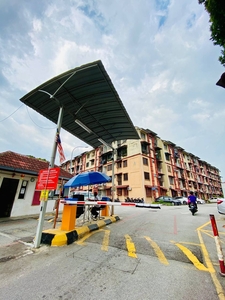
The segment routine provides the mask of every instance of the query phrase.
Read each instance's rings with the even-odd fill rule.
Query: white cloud
[[[225,177],[225,168],[221,166],[221,158],[225,153],[223,147],[219,146],[224,136],[224,105],[225,91],[214,84],[224,71],[218,60],[221,49],[210,41],[209,17],[203,5],[199,5],[197,0],[183,1],[176,0],[157,2],[143,0],[141,5],[135,0],[126,1],[82,0],[65,1],[57,0],[51,3],[46,1],[30,2],[28,6],[21,0],[20,3],[1,2],[0,19],[1,30],[0,37],[0,64],[1,68],[0,81],[0,121],[9,115],[21,105],[19,99],[29,91],[54,76],[73,68],[92,61],[101,59],[132,120],[135,125],[155,131],[161,138],[171,140],[182,147],[188,147],[195,154],[209,160],[213,160],[217,167],[221,169]],[[34,112],[31,119],[25,109],[21,108],[10,118],[0,123],[1,137],[0,151],[9,150],[24,153],[33,151],[47,158],[51,150],[51,141],[54,129],[42,129],[55,125]],[[74,147],[84,143],[62,130],[62,140],[68,157]],[[13,132],[15,143],[6,138]],[[42,148],[38,147],[38,140],[43,141]],[[218,153],[218,161],[213,155],[213,151]],[[214,140],[213,146],[208,144],[208,140]],[[34,122],[41,124],[43,128],[38,127]],[[29,133],[29,144],[27,141]]]

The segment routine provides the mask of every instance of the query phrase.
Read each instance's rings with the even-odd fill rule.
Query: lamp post
[[[74,147],[71,153],[70,166],[70,174],[72,174],[72,165],[73,153],[75,149],[80,148],[88,148],[88,146],[78,146]]]

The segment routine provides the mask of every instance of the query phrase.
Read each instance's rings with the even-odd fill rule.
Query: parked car
[[[223,198],[218,198],[217,201],[217,207],[218,213],[223,214],[225,214],[225,199]]]
[[[165,196],[161,196],[157,198],[156,197],[155,202],[166,203],[171,203],[173,205],[181,205],[181,201],[177,199],[172,198],[172,197]]]
[[[209,202],[212,203],[217,203],[218,197],[213,197],[209,199]]]
[[[198,198],[197,199],[197,203],[200,204],[205,204],[205,200]]]
[[[186,205],[188,202],[188,201],[187,197],[177,196],[173,198],[176,200],[180,200],[182,204]]]
[[[180,200],[182,204],[186,205],[188,202],[188,198],[187,197],[177,196],[175,197],[174,198],[174,199],[179,200]],[[200,204],[204,204],[205,202],[205,200],[198,198],[197,199],[197,203]]]

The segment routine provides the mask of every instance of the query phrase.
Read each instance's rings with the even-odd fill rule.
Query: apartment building
[[[223,196],[220,174],[218,169],[193,154],[186,151],[172,142],[163,140],[155,133],[152,130],[135,127],[140,137],[140,140],[123,140],[112,143],[112,148],[104,145],[90,151],[83,153],[72,160],[72,173],[75,175],[81,172],[88,171],[98,171],[106,173],[109,177],[114,177],[114,188],[111,183],[88,187],[92,189],[98,189],[99,194],[103,196],[110,196],[113,188],[115,192],[113,196],[123,202],[127,197],[132,198],[143,198],[147,202],[153,202],[155,198],[162,195],[174,196],[187,196],[189,191],[193,191],[198,197],[206,200],[214,196]],[[65,170],[70,171],[70,161],[66,161],[62,166]],[[82,188],[87,190],[87,187]]]

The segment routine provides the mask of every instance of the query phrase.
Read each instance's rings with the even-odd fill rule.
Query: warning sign
[[[42,190],[41,193],[40,197],[40,201],[47,201],[48,200],[49,190]]]
[[[36,190],[55,190],[57,187],[59,174],[60,172],[60,168],[52,168],[48,169],[40,170],[37,183],[36,186]]]

